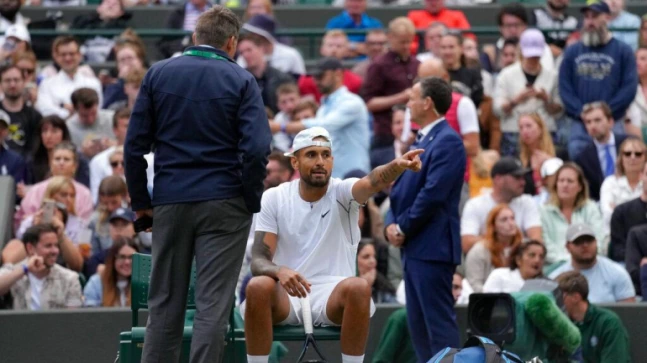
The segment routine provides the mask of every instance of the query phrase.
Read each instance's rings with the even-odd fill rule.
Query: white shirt
[[[4,34],[7,29],[8,28],[12,25],[16,24],[27,26],[28,21],[26,21],[26,20],[21,13],[17,13],[15,16],[15,20],[16,21],[12,22],[2,16],[0,16],[0,33],[3,35],[0,35],[0,47],[4,44],[5,38]]]
[[[90,189],[94,204],[97,205],[98,201],[99,187],[102,180],[107,177],[113,174],[112,168],[110,165],[110,157],[116,148],[113,146],[101,152],[94,157],[92,159],[89,165],[90,171]],[[150,153],[144,156],[148,164],[147,170],[148,186],[149,191],[153,189],[154,169],[154,153]]]
[[[619,205],[628,201],[639,197],[642,192],[642,181],[639,182],[633,190],[627,180],[626,176],[621,176],[611,175],[603,181],[600,191],[600,207],[604,223],[604,227],[603,228],[605,236],[608,236],[610,232],[610,223],[614,208]]]
[[[320,284],[336,282],[356,275],[356,266],[357,250],[361,235],[358,223],[360,204],[353,199],[352,188],[358,178],[341,179],[331,178],[326,193],[319,201],[312,203],[302,200],[299,191],[299,179],[265,191],[262,197],[261,208],[256,220],[256,231],[269,232],[277,235],[277,246],[273,260],[275,264],[285,266],[300,273],[312,284]]]
[[[102,105],[102,88],[98,79],[88,77],[77,71],[73,78],[70,78],[65,72],[61,70],[55,76],[47,78],[39,85],[38,98],[36,105],[36,109],[45,117],[52,115],[56,115],[66,120],[70,116],[70,112],[60,106],[62,104],[71,104],[71,95],[76,89],[87,87],[95,90],[99,97],[99,105]]]
[[[305,65],[302,55],[295,49],[275,41],[273,53],[268,57],[268,65],[285,73],[297,74],[301,75],[306,73]],[[239,55],[237,62],[242,68],[246,68],[246,63],[243,57]]]
[[[489,213],[497,204],[492,197],[491,192],[468,200],[464,208],[461,220],[461,236],[469,235],[480,236],[484,235],[487,216]],[[538,206],[530,195],[525,194],[513,199],[509,204],[515,215],[515,220],[521,231],[525,234],[528,229],[535,227],[541,227],[541,220]]]
[[[41,302],[40,300],[43,289],[45,279],[40,279],[31,273],[28,273],[28,276],[30,284],[30,297],[29,306],[31,310],[41,310]]]
[[[520,291],[526,281],[522,277],[518,268],[514,270],[507,268],[498,268],[492,271],[483,285],[483,293],[511,293]]]

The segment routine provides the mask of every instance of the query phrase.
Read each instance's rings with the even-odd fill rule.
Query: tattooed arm
[[[400,157],[395,159],[389,163],[375,168],[365,177],[354,184],[352,191],[353,197],[358,203],[363,204],[374,194],[389,186],[394,181],[406,170],[411,170],[417,172],[421,169],[421,162],[419,155],[425,150],[421,149],[416,149],[408,152]]]

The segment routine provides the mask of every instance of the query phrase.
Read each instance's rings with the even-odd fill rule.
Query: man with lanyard
[[[271,139],[260,91],[252,75],[236,64],[231,58],[235,54],[241,22],[232,11],[221,6],[215,6],[199,17],[193,36],[194,47],[189,48],[182,56],[158,62],[146,74],[131,116],[126,139],[124,157],[127,180],[133,208],[137,215],[136,227],[153,231],[151,286],[149,293],[149,313],[142,362],[179,362],[186,303],[192,263],[195,257],[197,277],[195,293],[196,312],[190,356],[192,362],[215,362],[221,359],[224,347],[226,328],[253,214],[260,210],[260,201]],[[153,197],[149,196],[145,156],[155,144],[155,187]]]
[[[343,180],[330,177],[333,163],[331,135],[322,127],[313,127],[298,133],[294,140],[292,152],[287,154],[291,159],[292,166],[299,171],[301,178],[268,190],[263,195],[261,211],[257,216],[251,268],[254,276],[247,286],[246,299],[240,310],[244,316],[248,363],[267,363],[272,341],[272,325],[302,325],[303,321],[299,298],[310,296],[313,325],[330,325],[341,326],[342,363],[363,363],[370,315],[376,310],[371,300],[371,287],[367,280],[356,276],[357,247],[361,236],[359,225],[359,208],[375,193],[387,187],[406,170],[419,171],[422,166],[419,155],[424,150],[413,150],[385,165],[379,166],[363,179],[351,178]]]

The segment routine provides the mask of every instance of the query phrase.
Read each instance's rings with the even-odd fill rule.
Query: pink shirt
[[[15,222],[18,226],[24,217],[29,216],[36,213],[40,209],[50,178],[32,186],[22,200],[20,210],[16,212],[15,218]],[[93,211],[93,203],[90,191],[87,187],[73,180],[76,194],[75,199],[75,208],[76,216],[85,221],[89,220]]]

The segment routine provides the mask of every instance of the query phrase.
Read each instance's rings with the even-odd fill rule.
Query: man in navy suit
[[[620,146],[627,136],[619,134],[613,132],[614,122],[611,109],[604,100],[599,102],[594,102],[584,105],[581,117],[587,132],[590,137],[590,140],[574,160],[582,169],[588,182],[591,199],[598,201],[600,197],[600,192],[601,186],[605,178],[615,173],[615,166]]]
[[[462,139],[449,125],[444,117],[452,102],[452,90],[448,83],[437,77],[428,77],[419,81],[413,86],[408,104],[411,114],[411,120],[421,127],[413,147],[425,150],[421,156],[423,169],[418,173],[406,172],[395,182],[390,196],[391,206],[385,225],[387,238],[393,245],[402,247],[408,319],[412,339],[419,362],[426,362],[439,351],[446,347],[459,347],[459,334],[453,307],[452,280],[455,268],[461,261],[459,203],[466,163],[466,154]]]

